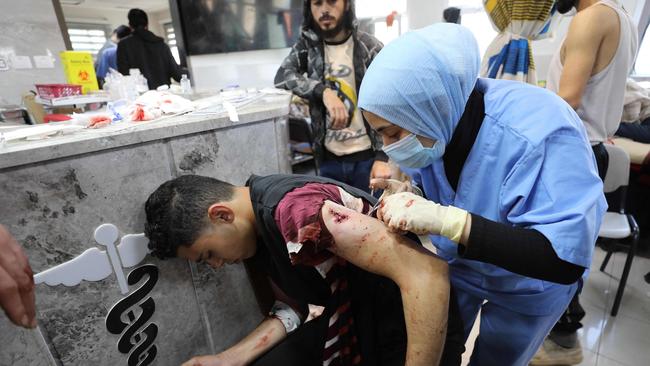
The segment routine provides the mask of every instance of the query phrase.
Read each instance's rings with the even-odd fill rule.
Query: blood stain
[[[374,252],[371,257],[369,261],[369,263],[373,264],[375,261],[378,255],[378,253],[376,252]]]
[[[334,216],[335,223],[339,224],[349,219],[349,215],[343,214],[334,210],[335,209],[330,209],[329,213]]]
[[[269,344],[269,336],[271,335],[272,331],[273,330],[270,330],[262,337],[256,345],[255,348],[256,349],[262,348]]]
[[[414,202],[414,200],[413,199],[409,200],[406,204],[405,207],[411,207]]]

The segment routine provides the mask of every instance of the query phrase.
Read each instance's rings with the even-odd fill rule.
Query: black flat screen
[[[299,38],[302,19],[302,0],[177,0],[186,51],[188,55],[195,55],[254,50],[291,47]]]

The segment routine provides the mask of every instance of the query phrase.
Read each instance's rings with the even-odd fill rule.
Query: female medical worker
[[[438,253],[449,262],[452,284],[456,289],[467,336],[481,309],[480,331],[471,360],[471,365],[526,365],[579,288],[590,264],[595,241],[606,205],[594,158],[581,121],[569,105],[552,93],[540,88],[512,81],[477,79],[479,59],[476,41],[466,28],[450,24],[437,24],[407,34],[389,44],[378,54],[365,75],[360,92],[359,105],[371,126],[383,135],[385,152],[423,189],[426,199],[408,192],[395,194],[385,199],[377,216],[393,229],[430,235]]]

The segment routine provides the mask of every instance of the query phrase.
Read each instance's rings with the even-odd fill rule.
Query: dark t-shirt
[[[363,363],[358,343],[357,330],[353,314],[347,271],[347,262],[327,250],[333,243],[333,239],[321,219],[321,209],[325,201],[331,201],[362,213],[368,212],[370,205],[362,199],[355,197],[336,185],[319,183],[309,183],[288,193],[277,205],[275,212],[275,221],[285,241],[292,265],[313,266],[330,289],[330,296],[326,307],[330,310],[321,315],[329,318],[323,353],[323,362],[329,364],[357,365]]]
[[[361,356],[361,364],[372,366],[395,366],[404,364],[407,338],[400,292],[396,284],[388,279],[365,271],[331,254],[327,249],[333,242],[320,217],[321,205],[327,200],[340,204],[358,212],[367,213],[374,199],[363,192],[328,179],[293,175],[285,176],[252,177],[248,182],[260,233],[257,257],[261,264],[265,262],[270,277],[285,293],[298,302],[322,305],[326,308],[320,317],[303,325],[273,350],[260,359],[254,365],[320,365],[327,354],[327,342],[334,339],[330,323],[333,318],[343,327],[337,327],[337,333],[342,331],[343,337],[339,336],[335,344],[343,352],[353,353],[344,348],[356,343],[350,341],[355,334],[357,339],[356,346]],[[459,365],[464,343],[462,328],[455,298],[452,290],[450,305],[450,317],[442,365]],[[330,365],[354,364],[354,357],[349,357],[346,362],[341,360]],[[314,359],[314,354],[324,356]],[[306,306],[297,306],[304,311]]]

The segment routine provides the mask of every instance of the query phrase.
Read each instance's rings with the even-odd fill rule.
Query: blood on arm
[[[327,200],[321,210],[322,220],[333,239],[333,244],[329,246],[328,250],[360,268],[391,279],[400,287],[404,308],[408,340],[406,365],[429,365],[438,364],[444,345],[447,323],[449,296],[449,284],[447,263],[402,235],[389,232],[384,224],[375,219]]]

